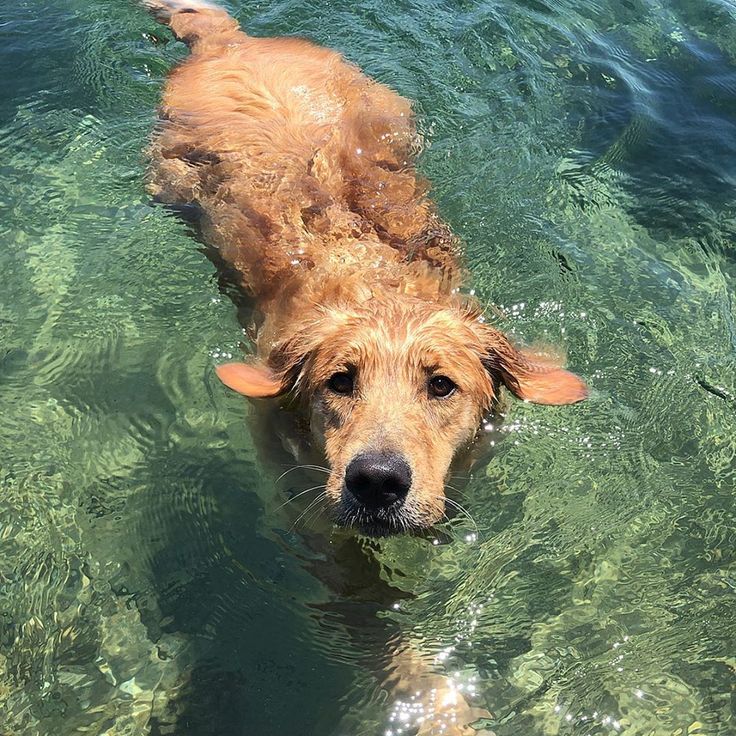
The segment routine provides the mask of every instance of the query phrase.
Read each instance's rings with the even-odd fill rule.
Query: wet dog
[[[549,359],[515,347],[505,335],[485,322],[478,304],[458,293],[464,277],[456,240],[438,216],[413,165],[420,146],[409,102],[382,84],[373,81],[337,53],[298,38],[256,38],[246,35],[223,9],[198,0],[144,0],[148,8],[191,48],[189,57],[171,73],[164,90],[160,123],[151,145],[151,190],[158,200],[176,208],[196,209],[203,238],[236,275],[239,286],[252,297],[257,315],[256,360],[222,365],[216,371],[225,385],[251,398],[285,400],[300,407],[329,465],[325,494],[338,522],[375,535],[429,528],[445,514],[445,482],[453,457],[474,439],[484,414],[495,404],[502,384],[520,399],[545,404],[566,404],[583,400],[587,392],[584,382]],[[466,723],[488,712],[472,709],[455,687],[410,641],[396,648],[387,682],[394,693],[412,688],[422,706],[421,732],[467,734]]]
[[[261,398],[287,396],[303,404],[331,468],[325,492],[338,522],[375,535],[427,528],[444,516],[444,482],[454,454],[472,439],[503,384],[520,399],[545,404],[568,404],[586,398],[585,382],[552,362],[511,344],[507,337],[484,321],[478,305],[457,293],[463,278],[456,240],[437,215],[412,160],[419,146],[409,101],[371,79],[337,53],[296,37],[257,38],[246,35],[223,9],[198,0],[148,0],[146,4],[192,52],[170,75],[163,94],[161,122],[152,145],[152,192],[166,204],[197,207],[204,238],[236,272],[260,314],[255,362],[220,365],[217,372],[224,384],[246,396]]]

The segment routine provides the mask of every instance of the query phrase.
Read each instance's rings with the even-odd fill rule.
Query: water
[[[186,223],[148,202],[143,151],[165,74],[185,50],[133,4],[121,0],[32,0],[3,7],[0,20],[0,203],[0,448],[0,734],[324,734],[366,736],[386,732],[393,703],[378,674],[398,640],[409,642],[441,670],[475,680],[475,702],[492,713],[485,725],[499,735],[736,734],[733,707],[735,626],[736,278],[736,10],[723,0],[573,2],[569,0],[387,0],[244,3],[231,7],[252,34],[302,34],[335,48],[415,101],[427,145],[421,161],[442,212],[465,242],[475,287],[517,337],[564,345],[574,369],[589,378],[594,394],[586,404],[553,409],[514,403],[488,461],[476,469],[459,497],[479,524],[478,540],[461,516],[442,533],[441,543],[404,537],[372,544],[334,534],[325,552],[315,551],[331,531],[275,509],[310,480],[293,473],[281,480],[255,449],[259,417],[215,380],[212,366],[243,343],[236,309]]]

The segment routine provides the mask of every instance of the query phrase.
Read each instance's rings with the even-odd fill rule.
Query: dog
[[[408,100],[371,79],[336,52],[295,37],[257,38],[246,35],[223,9],[200,0],[147,0],[146,6],[190,48],[190,56],[171,73],[163,94],[160,125],[153,141],[151,189],[159,202],[198,209],[203,237],[237,273],[241,285],[252,298],[259,317],[255,361],[219,365],[216,375],[230,388],[253,399],[284,397],[305,407],[313,433],[331,466],[325,493],[337,523],[375,535],[427,529],[445,514],[444,482],[455,453],[472,440],[503,385],[522,400],[545,404],[569,404],[587,397],[585,382],[552,360],[514,346],[505,335],[485,322],[479,305],[458,292],[464,278],[456,238],[438,216],[413,163],[420,144]]]
[[[421,145],[408,100],[368,77],[338,53],[297,37],[259,38],[248,36],[224,9],[201,0],[144,0],[144,5],[190,47],[190,54],[170,75],[164,89],[159,123],[151,144],[150,190],[157,200],[176,209],[195,210],[203,238],[236,277],[255,307],[255,360],[218,365],[216,373],[226,386],[252,399],[279,399],[299,408],[309,424],[312,440],[329,462],[325,494],[337,524],[376,536],[429,529],[445,515],[445,481],[454,458],[476,438],[483,416],[497,404],[502,384],[520,399],[543,404],[571,404],[587,397],[586,383],[551,358],[518,347],[485,320],[479,304],[459,291],[466,278],[456,237],[438,215],[413,164]],[[423,715],[416,725],[421,733],[468,734],[467,723],[489,713],[471,706],[449,678],[408,641],[394,654],[387,681],[392,692],[411,691]]]

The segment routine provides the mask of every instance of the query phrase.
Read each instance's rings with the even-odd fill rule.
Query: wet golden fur
[[[477,307],[456,295],[463,276],[455,239],[436,213],[412,160],[419,147],[409,102],[385,86],[370,79],[338,53],[297,38],[254,38],[244,34],[224,11],[199,1],[151,0],[147,3],[190,46],[191,55],[171,74],[162,97],[161,124],[152,144],[152,190],[161,202],[198,207],[204,237],[240,275],[242,285],[253,297],[262,319],[257,338],[258,363],[221,365],[217,373],[228,386],[252,397],[268,397],[290,392],[308,405],[315,434],[322,439],[332,470],[327,486],[327,495],[342,522],[365,527],[359,511],[344,502],[343,479],[347,462],[365,449],[400,453],[411,466],[413,482],[400,516],[392,522],[391,531],[430,526],[444,514],[444,481],[456,450],[471,441],[501,382],[521,398],[542,403],[571,403],[587,395],[583,381],[556,366],[513,347],[504,335],[483,322]],[[447,375],[458,387],[449,397],[435,398],[426,391],[430,377]],[[348,397],[328,390],[328,380],[340,371],[355,377],[355,390]]]

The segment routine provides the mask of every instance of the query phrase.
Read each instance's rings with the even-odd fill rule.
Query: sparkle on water
[[[330,538],[329,524],[275,510],[314,484],[297,471],[277,480],[253,445],[259,436],[256,412],[217,384],[212,366],[244,350],[237,311],[187,224],[147,201],[144,150],[165,73],[185,54],[180,45],[128,0],[28,0],[2,9],[0,69],[0,228],[0,734],[260,734],[408,735],[420,728],[428,693],[387,691],[382,680],[393,650],[408,643],[448,684],[441,697],[461,696],[489,714],[475,726],[498,735],[733,734],[736,607],[734,464],[736,449],[736,199],[736,11],[724,0],[595,0],[400,0],[239,2],[230,6],[252,34],[300,34],[341,50],[370,73],[414,100],[426,143],[421,162],[442,213],[465,242],[474,287],[498,323],[522,340],[560,345],[593,388],[590,400],[575,407],[548,408],[515,402],[485,427],[490,453],[454,497],[467,511],[429,537],[368,542],[333,535],[331,548],[363,547],[363,578],[340,579],[340,554],[319,553],[312,537]]]

